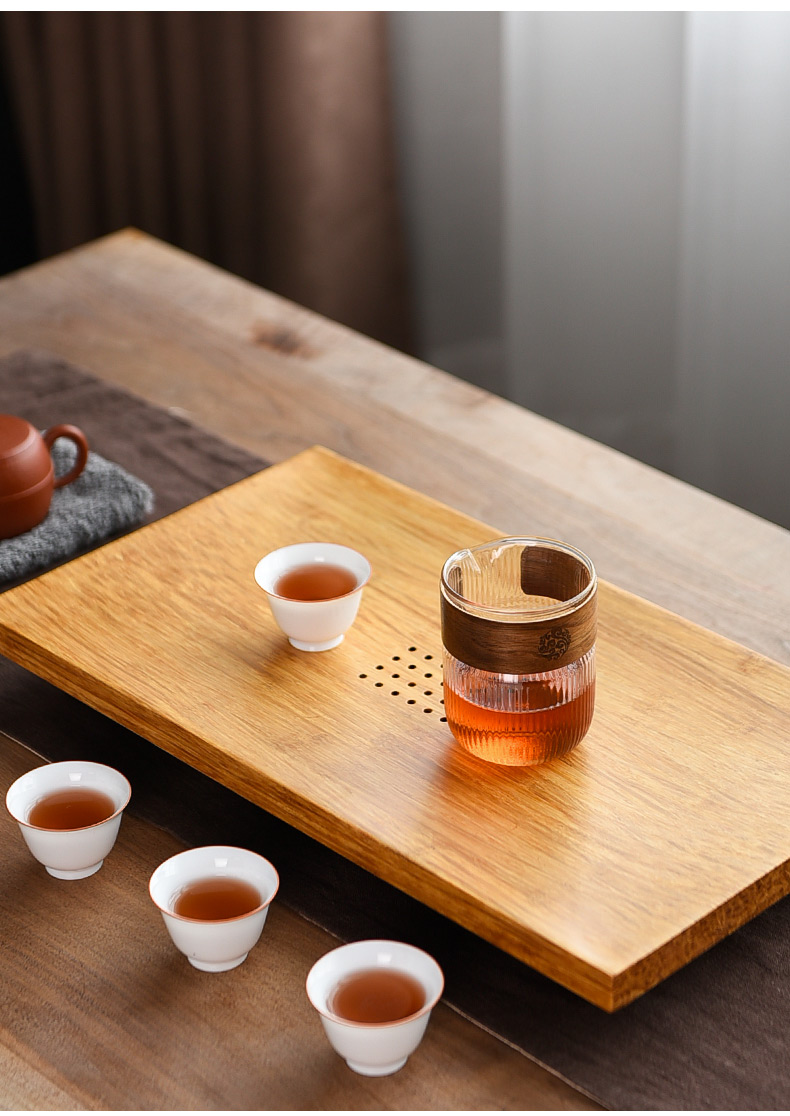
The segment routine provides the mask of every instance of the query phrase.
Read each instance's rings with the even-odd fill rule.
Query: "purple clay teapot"
[[[61,487],[76,479],[84,469],[88,456],[88,444],[85,435],[77,427],[67,424],[54,425],[42,435],[33,425],[20,417],[2,414],[0,418],[0,539],[6,539],[22,534],[39,524],[46,516],[49,510],[53,489]],[[55,478],[50,448],[58,437],[70,438],[77,446],[77,459],[71,470],[62,476]]]

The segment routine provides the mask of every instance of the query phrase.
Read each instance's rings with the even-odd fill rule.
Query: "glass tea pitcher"
[[[442,635],[444,648],[444,697],[447,722],[458,742],[472,754],[494,763],[523,766],[541,763],[571,751],[587,733],[593,716],[595,693],[595,646],[597,623],[597,577],[591,560],[579,550],[562,542],[536,537],[512,537],[458,551],[447,560],[441,574]]]

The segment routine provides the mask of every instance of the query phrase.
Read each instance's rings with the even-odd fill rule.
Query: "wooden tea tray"
[[[497,531],[321,448],[311,449],[0,596],[1,652],[608,1011],[631,1001],[790,890],[789,670],[608,584],[600,585],[597,706],[590,734],[571,755],[538,768],[513,769],[484,764],[458,749],[442,719],[438,579],[443,560],[456,548],[496,537]],[[280,545],[312,539],[338,541],[366,553],[375,570],[355,625],[337,650],[313,655],[294,651],[276,627],[252,571],[261,554]]]

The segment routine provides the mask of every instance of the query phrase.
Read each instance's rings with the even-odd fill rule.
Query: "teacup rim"
[[[387,1028],[398,1027],[418,1019],[432,1010],[440,1000],[444,992],[445,983],[444,972],[434,957],[426,950],[407,942],[390,939],[362,939],[357,941],[347,942],[324,954],[316,960],[307,975],[305,982],[305,989],[309,1002],[321,1016],[337,1024],[351,1028],[381,1030]],[[367,1023],[348,1019],[333,1012],[327,1007],[320,1007],[309,993],[310,977],[315,969],[324,959],[349,947],[358,945],[396,946],[401,948],[405,947],[414,952],[422,954],[435,968],[439,976],[439,987],[435,996],[426,998],[425,1004],[417,1011],[407,1016],[394,1020],[377,1023]],[[399,968],[400,972],[410,976],[415,976],[412,972],[404,968]],[[362,971],[361,967],[354,971]]]
[[[204,845],[184,849],[161,862],[152,873],[148,884],[149,897],[156,908],[165,916],[194,925],[225,925],[246,919],[267,909],[278,893],[281,881],[277,869],[269,859],[261,854],[241,846],[219,845]],[[200,919],[179,914],[167,906],[163,905],[154,897],[152,889],[154,878],[164,867],[186,853],[206,851],[211,849],[218,850],[220,849],[252,855],[267,864],[274,874],[275,880],[273,888],[268,898],[256,907],[242,914],[223,919]]]
[[[5,807],[10,817],[19,825],[31,830],[44,833],[60,833],[64,834],[85,832],[105,825],[122,814],[130,802],[132,793],[132,787],[128,778],[116,768],[98,761],[86,760],[64,760],[41,764],[20,775],[8,788],[5,798]],[[18,817],[12,810],[9,804],[9,798],[13,790],[21,780],[39,771],[51,769],[60,766],[76,766],[78,765],[89,766],[103,769],[111,772],[118,776],[126,785],[125,791],[126,797],[120,806],[115,809],[113,813],[100,821],[84,826],[69,828],[56,828],[36,825],[23,818]],[[69,789],[65,787],[60,789]]]
[[[355,548],[344,543],[338,543],[325,540],[307,540],[277,547],[263,555],[256,564],[253,574],[254,579],[259,588],[269,596],[281,600],[302,605],[322,604],[342,600],[359,592],[369,583],[372,575],[372,564],[365,554]],[[333,597],[312,601],[304,601],[279,594],[262,583],[259,573],[264,564],[268,562],[275,556],[285,551],[312,547],[327,547],[348,552],[361,559],[367,568],[365,576],[359,580],[353,589]]]

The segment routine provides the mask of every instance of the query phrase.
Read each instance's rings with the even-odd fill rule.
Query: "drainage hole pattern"
[[[388,659],[376,664],[372,670],[359,673],[359,679],[366,682],[373,682],[374,688],[386,691],[391,698],[405,699],[406,704],[427,715],[438,715],[441,723],[447,720],[440,709],[443,705],[441,675],[442,665],[438,656],[431,652],[424,652],[412,644],[405,653],[394,654]],[[414,672],[405,676],[401,672]],[[420,698],[429,699],[423,704]],[[411,697],[411,692],[420,695]]]

